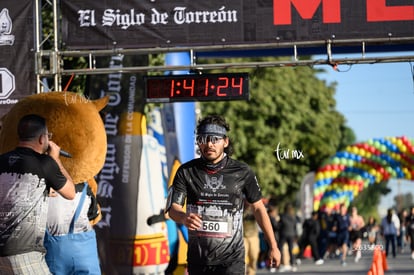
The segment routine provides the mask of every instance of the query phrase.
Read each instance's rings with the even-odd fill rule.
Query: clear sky
[[[337,82],[336,96],[337,104],[337,110],[345,116],[348,126],[353,129],[358,142],[363,142],[373,138],[395,137],[404,136],[414,139],[414,62],[400,62],[396,63],[383,63],[354,65],[350,66],[341,64],[338,68],[340,72],[335,71],[327,65],[324,69],[328,72],[318,75],[322,79],[326,79],[328,83]],[[381,207],[382,208],[391,206],[394,202],[393,198],[398,192],[403,193],[412,192],[414,189],[414,182],[405,182],[399,184],[395,181],[390,181],[388,186],[394,190],[391,194],[383,197]],[[395,53],[414,56],[414,52]],[[344,56],[333,56],[337,58],[344,58]],[[390,55],[386,52],[385,56]]]
[[[337,104],[337,108],[346,118],[348,126],[352,128],[356,135],[357,141],[365,141],[369,139],[398,136],[404,135],[408,137],[414,138],[414,87],[413,70],[414,63],[402,62],[397,63],[387,63],[352,65],[339,65],[340,72],[335,71],[329,67],[326,67],[327,72],[319,76],[330,82],[336,81],[338,83],[336,95]]]

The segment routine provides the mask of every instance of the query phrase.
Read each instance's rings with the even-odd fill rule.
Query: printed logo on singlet
[[[224,189],[226,188],[223,184],[223,175],[222,175],[218,178],[214,176],[210,178],[208,175],[205,175],[206,184],[205,182],[204,187],[205,189],[209,189],[213,192],[215,192],[220,189]]]
[[[9,166],[13,166],[20,158],[19,156],[15,156],[13,155],[9,157],[8,162]]]

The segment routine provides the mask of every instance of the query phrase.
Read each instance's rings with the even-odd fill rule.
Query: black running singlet
[[[174,179],[173,186],[173,192],[178,192],[182,194],[186,197],[186,212],[196,213],[202,216],[203,225],[196,231],[189,231],[188,256],[188,261],[200,264],[213,265],[230,263],[236,261],[244,261],[243,237],[242,230],[243,200],[246,199],[250,204],[259,201],[262,197],[261,191],[254,173],[247,164],[228,158],[223,168],[213,172],[206,168],[203,159],[195,159],[182,165],[178,170]]]

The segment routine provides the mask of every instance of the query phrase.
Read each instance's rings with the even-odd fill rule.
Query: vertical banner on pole
[[[0,117],[9,111],[12,106],[22,98],[36,92],[36,83],[34,69],[34,55],[33,51],[34,47],[34,9],[32,0],[21,0],[17,1],[9,0],[2,0],[0,3]]]
[[[143,113],[144,108],[142,75],[138,74],[118,73],[113,73],[105,76],[94,76],[90,77],[91,86],[89,96],[93,98],[105,95],[110,95],[110,101],[105,111],[104,121],[107,134],[108,146],[106,160],[103,168],[97,177],[98,187],[97,198],[101,207],[102,219],[95,227],[97,234],[99,253],[103,274],[163,274],[168,262],[168,242],[163,224],[147,225],[147,218],[159,213],[164,206],[164,195],[160,151],[156,140],[147,134],[146,119]],[[146,57],[126,57],[122,55],[116,55],[109,59],[103,58],[97,60],[101,66],[105,65],[113,69],[121,69],[130,63],[141,64],[148,62]]]
[[[163,112],[164,128],[168,168],[171,176],[169,180],[172,184],[172,178],[175,174],[174,170],[178,169],[178,163],[184,163],[194,158],[195,154],[195,143],[194,132],[196,119],[195,116],[195,102],[187,102],[185,103],[173,103],[164,105]],[[187,228],[170,220],[171,221],[167,221],[168,231],[168,236],[170,244],[170,263],[168,271],[172,272],[175,266],[178,270],[186,264],[186,259],[188,235]],[[189,65],[191,61],[189,53],[170,53],[166,55],[165,61],[166,65]],[[186,71],[173,71],[172,74],[184,74],[189,73]]]

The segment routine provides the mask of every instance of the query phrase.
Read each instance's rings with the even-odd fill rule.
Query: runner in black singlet
[[[243,239],[243,205],[245,200],[252,205],[255,217],[265,235],[270,247],[269,256],[270,262],[277,267],[280,262],[280,255],[267,211],[262,201],[261,191],[255,175],[248,165],[230,158],[231,150],[230,141],[227,135],[229,127],[225,120],[218,116],[209,116],[198,122],[196,140],[200,150],[201,157],[190,161],[182,165],[177,172],[170,190],[166,209],[172,219],[187,226],[189,230],[189,236],[187,260],[189,274],[245,274],[245,255]],[[186,211],[182,208],[186,202]]]

